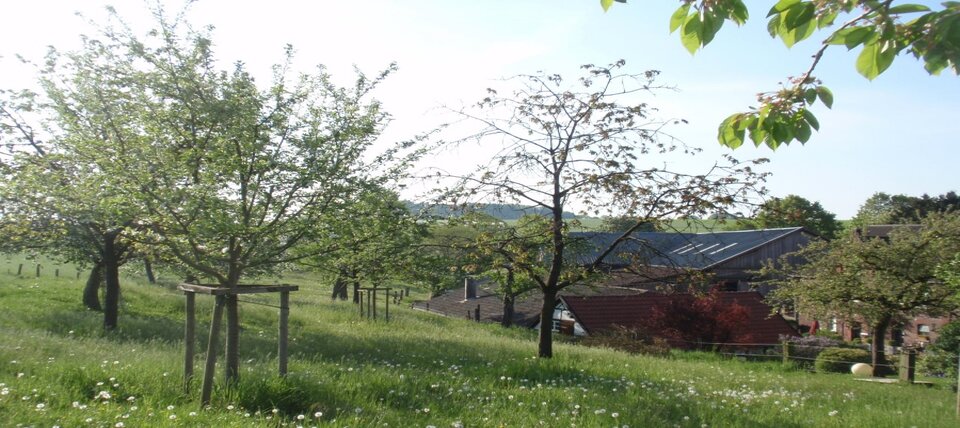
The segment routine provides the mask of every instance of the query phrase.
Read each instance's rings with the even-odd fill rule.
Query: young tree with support
[[[218,67],[209,33],[193,29],[179,16],[173,20],[156,8],[156,28],[140,38],[127,27],[103,26],[95,37],[83,37],[83,49],[72,53],[50,52],[42,77],[49,111],[58,118],[63,150],[103,173],[104,185],[116,190],[117,197],[139,209],[132,240],[182,264],[185,269],[224,288],[239,288],[243,279],[274,272],[279,266],[312,256],[311,252],[291,250],[309,242],[315,252],[337,249],[338,216],[354,195],[373,184],[386,184],[406,163],[391,164],[403,147],[372,156],[368,151],[388,119],[369,93],[392,71],[393,67],[371,78],[359,73],[352,87],[338,87],[321,67],[313,74],[291,75],[293,48],[287,48],[284,62],[275,66],[273,82],[262,89],[240,62],[227,70]],[[237,295],[233,293],[225,295],[227,380],[235,380],[239,375]]]
[[[555,303],[559,291],[603,271],[604,260],[622,242],[653,219],[705,214],[747,200],[763,176],[752,169],[755,163],[742,164],[729,157],[698,174],[668,170],[658,161],[657,156],[675,152],[693,155],[697,150],[678,144],[661,131],[664,124],[647,117],[654,109],[639,99],[643,94],[655,90],[656,71],[634,74],[622,72],[624,61],[607,66],[585,65],[580,79],[569,82],[559,75],[543,73],[517,76],[509,81],[515,85],[510,93],[502,94],[492,89],[474,108],[457,111],[466,122],[477,126],[478,131],[457,141],[462,143],[479,141],[483,147],[496,146],[496,151],[489,163],[468,175],[446,174],[456,182],[444,191],[446,197],[458,203],[479,201],[517,203],[544,209],[549,215],[536,236],[546,242],[542,252],[528,257],[516,257],[512,266],[534,280],[543,299],[538,355],[547,359],[553,355],[551,328]],[[572,250],[568,214],[571,204],[578,204],[594,214],[626,215],[640,220],[600,253],[599,257],[584,264]]]

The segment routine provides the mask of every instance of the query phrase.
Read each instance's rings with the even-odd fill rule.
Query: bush
[[[791,336],[781,337],[781,340],[788,341],[790,359],[799,366],[808,368],[813,366],[815,360],[822,351],[829,348],[843,347],[843,343],[841,340],[820,335],[810,335],[801,337]]]
[[[856,363],[871,363],[871,355],[869,351],[857,348],[826,348],[816,357],[815,368],[817,372],[827,372],[848,373],[852,365]]]
[[[947,377],[956,378],[956,367],[957,363],[956,356],[952,353],[934,349],[928,349],[919,355],[917,361],[917,369],[918,373],[924,376],[937,377]]]
[[[580,340],[583,345],[590,346],[606,347],[623,351],[634,354],[638,354],[660,356],[668,356],[671,348],[665,339],[651,337],[638,329],[633,329],[621,326],[614,326],[614,328],[585,337]]]
[[[956,354],[959,347],[960,349],[960,321],[955,320],[942,327],[939,331],[939,336],[936,341],[923,352],[918,358],[918,372],[923,375],[937,377],[946,377],[955,380],[957,379],[957,359]]]

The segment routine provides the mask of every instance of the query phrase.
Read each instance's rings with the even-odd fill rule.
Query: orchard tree
[[[348,296],[348,286],[352,285],[354,303],[359,303],[359,290],[361,281],[379,281],[408,278],[415,264],[411,261],[417,257],[416,248],[426,236],[427,226],[411,213],[394,191],[372,185],[360,194],[351,196],[352,203],[344,206],[339,214],[332,216],[337,220],[336,239],[339,243],[333,251],[329,251],[329,243],[324,241],[317,243],[322,247],[318,249],[308,243],[298,250],[313,255],[299,263],[333,274],[335,278],[331,295],[333,299],[347,300]]]
[[[496,283],[495,293],[500,297],[502,305],[501,326],[506,327],[512,326],[517,298],[537,288],[537,283],[530,275],[530,270],[517,267],[531,265],[549,245],[549,236],[542,232],[548,230],[547,224],[550,220],[546,217],[534,214],[529,214],[522,217],[513,225],[500,222],[481,228],[475,243],[477,251],[475,251],[483,270],[482,275]]]
[[[779,279],[775,282],[778,286],[768,297],[781,304],[792,304],[797,311],[819,317],[839,317],[852,320],[863,320],[870,328],[872,336],[872,361],[875,375],[883,374],[885,338],[890,326],[901,320],[920,314],[936,315],[945,313],[956,307],[957,284],[936,280],[936,267],[952,259],[960,250],[960,212],[944,215],[933,215],[924,219],[920,228],[903,227],[895,229],[886,239],[862,239],[855,235],[829,242],[815,241],[803,249],[781,259],[781,268],[766,271]]]
[[[833,93],[813,75],[826,50],[832,46],[844,46],[849,50],[861,47],[855,66],[860,74],[871,80],[883,73],[900,54],[910,54],[920,60],[927,72],[936,75],[946,69],[960,75],[960,2],[946,1],[936,10],[924,5],[893,1],[837,0],[778,0],[767,12],[769,35],[782,40],[788,48],[824,29],[829,32],[822,39],[808,69],[789,79],[789,84],[778,90],[758,94],[758,105],[747,112],[731,115],[720,124],[718,135],[720,143],[732,148],[742,146],[748,133],[755,146],[765,144],[772,149],[794,141],[807,142],[813,130],[819,129],[819,122],[807,108],[818,101],[830,109],[833,102]],[[727,21],[740,26],[750,17],[744,0],[683,0],[669,20],[670,32],[678,32],[682,45],[692,54],[709,44]],[[627,0],[599,0],[605,11],[616,2],[625,4]]]
[[[783,198],[772,198],[762,204],[752,222],[758,228],[804,227],[826,239],[833,239],[841,229],[840,223],[835,219],[835,215],[827,211],[817,202],[812,202],[802,197],[795,195],[789,195]]]
[[[524,245],[513,257],[513,268],[524,273],[535,283],[543,299],[538,350],[539,357],[552,357],[552,322],[557,292],[600,272],[605,258],[622,242],[653,219],[705,214],[746,200],[762,176],[751,169],[753,164],[741,164],[730,157],[699,175],[667,170],[655,158],[676,151],[691,154],[697,150],[678,145],[660,131],[663,124],[647,117],[653,109],[639,99],[642,95],[655,89],[655,70],[635,75],[622,72],[623,60],[609,66],[584,65],[581,78],[571,82],[556,74],[520,75],[508,81],[516,85],[511,92],[502,94],[490,88],[487,96],[474,107],[457,111],[466,122],[476,125],[478,131],[458,141],[462,143],[478,141],[485,147],[497,147],[492,159],[470,175],[446,175],[456,181],[445,192],[454,201],[515,203],[541,208],[548,213],[534,239],[544,241],[543,250],[534,255],[519,257],[529,252]],[[638,219],[593,261],[581,265],[570,244],[568,210],[574,202],[593,214],[622,215]]]
[[[128,28],[101,27],[96,37],[84,37],[81,51],[49,54],[43,74],[44,87],[64,138],[60,141],[64,151],[93,165],[119,195],[141,211],[133,240],[177,260],[190,271],[223,287],[239,287],[243,279],[273,272],[280,266],[338,248],[337,219],[354,196],[372,184],[383,184],[406,163],[389,164],[400,148],[378,155],[367,153],[388,118],[369,93],[393,68],[371,78],[359,73],[352,87],[337,87],[321,66],[314,74],[291,75],[292,49],[288,47],[285,62],[274,67],[273,82],[262,90],[240,62],[226,70],[218,67],[209,33],[193,29],[179,17],[171,22],[160,10],[153,10],[158,27],[140,38]],[[239,324],[236,294],[217,301],[225,305],[227,316],[226,378],[237,379],[239,372],[238,344]],[[308,242],[312,251],[291,251]]]
[[[37,251],[80,266],[92,268],[82,294],[82,304],[93,310],[104,311],[104,329],[111,330],[118,327],[120,289],[119,268],[134,256],[132,245],[127,238],[134,225],[138,210],[115,189],[104,185],[106,179],[102,171],[86,159],[71,155],[63,146],[70,137],[62,132],[58,115],[34,114],[51,109],[36,93],[2,91],[0,106],[0,140],[7,151],[3,157],[3,175],[0,181],[0,208],[3,220],[0,229],[4,251]],[[105,285],[104,304],[100,302],[101,285]]]

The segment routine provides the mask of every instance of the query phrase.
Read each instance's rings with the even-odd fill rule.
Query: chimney
[[[477,281],[470,278],[464,278],[464,296],[465,300],[468,300],[477,298]]]

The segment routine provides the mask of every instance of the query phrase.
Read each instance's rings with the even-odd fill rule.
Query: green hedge
[[[828,372],[849,373],[851,366],[856,363],[871,363],[871,355],[869,351],[857,348],[828,348],[822,351],[817,357],[815,363],[815,368],[817,372]]]

